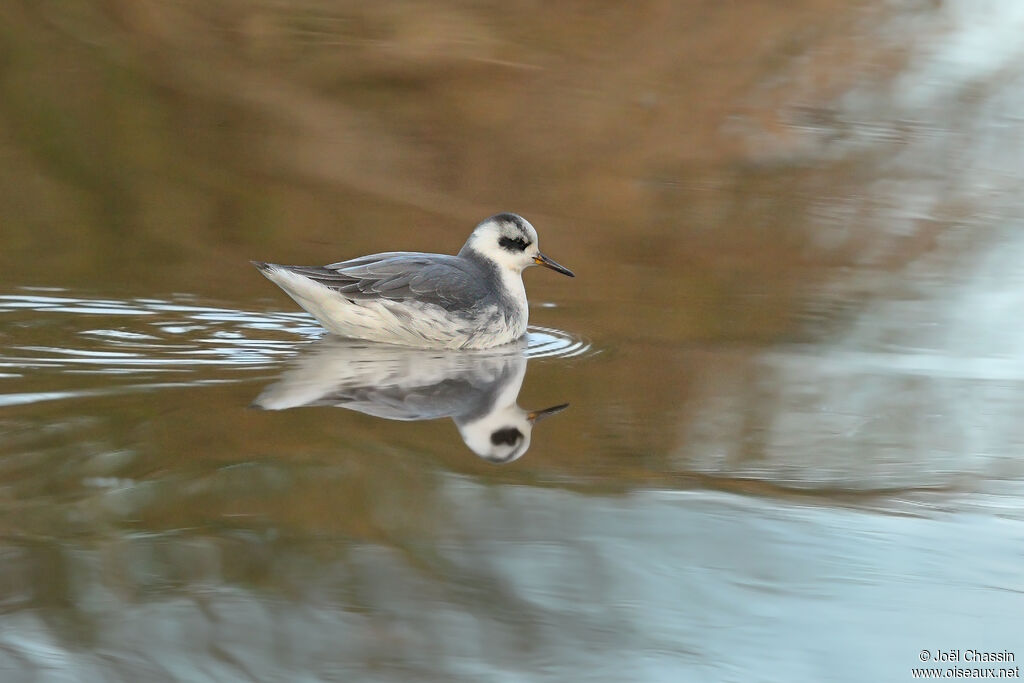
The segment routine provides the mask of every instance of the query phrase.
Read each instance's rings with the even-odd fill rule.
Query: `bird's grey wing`
[[[346,387],[327,395],[308,405],[337,406],[387,419],[407,421],[434,419],[459,415],[473,409],[481,399],[481,392],[478,387],[463,379],[450,378],[429,386],[412,388],[394,387]]]
[[[362,257],[321,267],[293,266],[289,269],[316,281],[352,299],[384,298],[394,300],[415,300],[440,306],[448,310],[471,307],[487,297],[489,290],[479,266],[464,259],[454,256],[400,252],[390,252]]]

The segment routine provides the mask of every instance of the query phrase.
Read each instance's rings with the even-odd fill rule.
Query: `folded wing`
[[[288,270],[309,278],[354,300],[382,298],[392,300],[412,300],[436,305],[448,310],[472,307],[487,298],[489,292],[486,282],[486,275],[475,263],[453,256],[400,252],[392,252],[366,256],[321,267],[309,266],[288,266]]]

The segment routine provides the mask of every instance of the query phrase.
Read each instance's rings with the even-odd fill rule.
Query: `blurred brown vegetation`
[[[9,255],[5,279],[9,284],[120,286],[153,293],[175,290],[243,296],[254,289],[246,258],[315,262],[395,247],[453,252],[476,221],[497,210],[518,210],[540,227],[547,251],[582,271],[592,295],[613,302],[634,298],[623,286],[661,293],[650,305],[678,313],[678,333],[775,335],[789,324],[791,290],[823,264],[847,262],[872,232],[850,235],[825,249],[810,249],[808,208],[844,168],[814,168],[815,154],[784,120],[789,110],[777,84],[792,88],[794,63],[813,55],[815,67],[798,72],[817,87],[804,95],[811,116],[861,73],[835,66],[860,59],[857,44],[880,10],[826,0],[802,0],[779,8],[756,2],[530,3],[363,3],[328,1],[13,0],[0,8],[0,190]]]

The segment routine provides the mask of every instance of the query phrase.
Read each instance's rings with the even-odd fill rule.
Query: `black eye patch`
[[[507,250],[515,252],[518,251],[524,251],[531,244],[521,237],[511,238],[503,236],[498,239],[499,246]]]
[[[522,438],[522,432],[518,429],[514,427],[508,427],[494,431],[491,436],[491,443],[497,446],[503,444],[513,446]]]

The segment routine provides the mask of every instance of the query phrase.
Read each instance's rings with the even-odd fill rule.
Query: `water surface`
[[[724,4],[641,3],[627,8],[511,7],[351,8],[344,4],[122,2],[16,3],[1,9],[0,206],[0,670],[5,681],[222,680],[910,680],[923,650],[1023,651],[1024,354],[1024,239],[1022,14],[1017,2]],[[578,273],[573,280],[526,272],[532,328],[520,345],[463,355],[384,348],[330,338],[247,263],[249,259],[318,264],[387,249],[456,252],[476,221],[503,209],[523,213],[539,230],[545,251]]]

